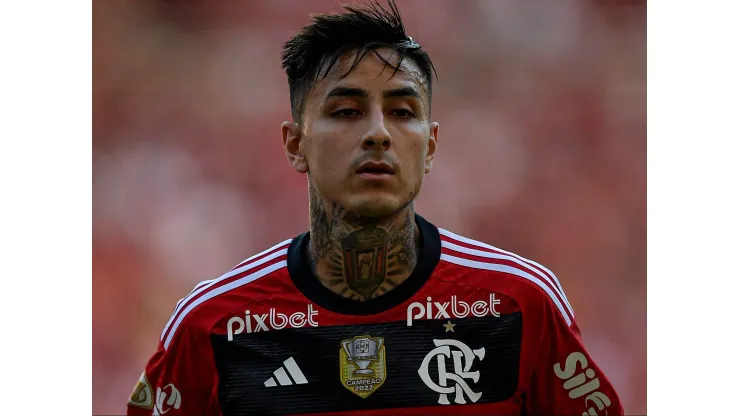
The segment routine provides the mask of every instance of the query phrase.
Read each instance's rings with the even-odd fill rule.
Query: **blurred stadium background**
[[[518,253],[547,265],[558,275],[575,310],[587,347],[618,389],[628,414],[646,413],[646,15],[643,1],[399,0],[409,33],[429,50],[440,77],[434,92],[433,119],[440,121],[440,145],[434,171],[426,179],[416,210],[438,225]],[[144,1],[96,0],[93,8],[93,414],[123,414],[127,399],[174,306],[199,281],[216,277],[243,258],[307,229],[306,178],[291,170],[281,150],[279,125],[290,117],[286,79],[280,68],[281,44],[314,13],[340,10],[334,0],[207,1],[203,0]]]

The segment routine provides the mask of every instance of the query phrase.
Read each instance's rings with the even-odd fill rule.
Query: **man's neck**
[[[310,237],[309,256],[314,274],[325,287],[347,298],[363,301],[368,300],[388,292],[407,279],[412,272],[418,260],[419,232],[415,222],[413,203],[387,218],[361,218],[347,211],[338,205],[324,202],[314,192],[310,192]]]

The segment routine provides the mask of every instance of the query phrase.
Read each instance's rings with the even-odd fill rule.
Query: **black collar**
[[[327,310],[341,314],[354,315],[369,315],[383,312],[403,303],[409,299],[422,288],[429,278],[439,262],[441,251],[441,243],[438,229],[419,215],[415,213],[415,220],[420,232],[421,241],[420,253],[416,267],[408,278],[398,286],[387,293],[367,301],[350,300],[334,292],[322,285],[312,271],[310,263],[306,257],[307,250],[310,239],[310,233],[305,233],[297,237],[292,241],[288,251],[288,271],[294,284],[310,301]]]

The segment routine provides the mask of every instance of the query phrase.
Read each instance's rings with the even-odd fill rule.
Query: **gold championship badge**
[[[145,373],[143,372],[133,391],[129,401],[129,404],[133,406],[142,408],[151,409],[153,406],[153,397],[152,390],[150,386],[146,377]]]
[[[353,393],[364,399],[380,388],[386,379],[386,351],[383,338],[365,335],[342,341],[339,353],[340,373],[340,379],[343,386]]]

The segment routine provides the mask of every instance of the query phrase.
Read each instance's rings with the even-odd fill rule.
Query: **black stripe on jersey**
[[[361,325],[290,329],[237,335],[229,342],[226,336],[212,335],[212,343],[219,375],[219,399],[224,416],[257,414],[272,415],[373,409],[439,406],[440,395],[422,381],[419,371],[426,356],[437,347],[433,340],[458,340],[472,350],[486,349],[482,360],[472,359],[465,382],[472,392],[481,394],[475,403],[479,404],[503,401],[515,396],[517,388],[522,332],[522,313],[515,314],[449,320],[455,325],[453,333],[443,327],[447,320],[416,320],[410,328],[403,322]],[[340,381],[340,352],[342,341],[364,335],[383,338],[386,358],[385,382],[366,398],[362,398],[350,391]],[[297,383],[267,387],[265,383],[283,366],[284,361],[292,357],[308,382],[304,384]],[[460,349],[452,347],[449,358],[442,357],[443,371],[455,375],[455,356],[462,367],[467,364]],[[446,382],[440,383],[439,358],[436,354],[426,367],[430,380],[440,385],[455,386],[454,381],[447,376]],[[455,402],[456,393],[445,395],[451,406],[459,406]],[[472,403],[470,396],[462,392],[466,404]],[[475,383],[470,374],[479,373],[479,379]]]

